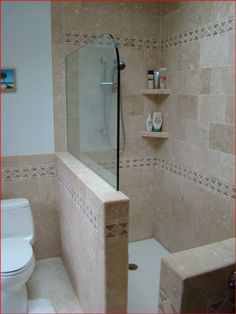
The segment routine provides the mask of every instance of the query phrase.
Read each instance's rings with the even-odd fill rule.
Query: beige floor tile
[[[32,276],[28,283],[28,296],[30,300],[37,299],[41,298],[50,300],[57,313],[83,313],[77,297],[74,291],[61,259],[58,257],[55,258],[45,259],[36,262],[36,266]]]

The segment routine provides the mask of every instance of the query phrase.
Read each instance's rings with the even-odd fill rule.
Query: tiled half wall
[[[128,247],[128,214],[129,200],[124,194],[116,191],[108,184],[68,153],[58,153],[56,156],[56,165],[58,172],[58,184],[57,188],[58,194],[57,204],[60,214],[60,222],[62,249],[62,256],[74,288],[79,298],[82,307],[84,311],[89,313],[96,312],[100,313],[125,312],[127,305]]]
[[[230,288],[230,278],[234,272],[235,254],[235,238],[227,240],[169,255],[162,259],[159,298],[159,313],[235,313],[235,294],[234,289]]]

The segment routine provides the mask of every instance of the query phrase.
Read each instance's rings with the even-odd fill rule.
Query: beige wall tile
[[[127,115],[143,115],[144,113],[144,106],[142,97],[139,96],[141,95],[128,95],[123,97],[122,98],[121,102],[122,100],[123,112]]]
[[[199,95],[198,98],[198,119],[201,121],[205,121],[209,123],[224,123],[225,119],[226,98],[224,96],[204,95]]]
[[[207,123],[203,121],[198,121],[190,119],[186,119],[185,122],[185,136],[187,141],[197,145],[199,145],[207,147],[209,143],[209,128],[208,123]]]
[[[45,200],[37,202],[32,202],[32,209],[33,217],[35,225],[35,242],[33,246],[36,259],[41,259],[58,256],[61,254],[60,232],[59,223],[59,217],[55,202],[56,201],[48,203]]]
[[[218,124],[216,123],[214,124],[210,124],[210,132],[209,147],[213,149],[222,151],[228,153],[234,154],[234,144],[235,132],[235,128],[232,126],[222,124]]]
[[[123,287],[128,285],[128,279],[126,273],[124,274],[120,274],[117,276],[111,276],[108,280],[107,300],[107,306],[108,310],[111,308],[118,308],[121,310],[118,312],[125,312],[127,307],[126,295],[126,291]]]
[[[187,90],[189,94],[209,94],[210,92],[210,85],[211,69],[209,68],[205,68],[203,69],[199,69],[191,70],[187,71]]]
[[[224,66],[220,67],[212,68],[211,73],[211,94],[222,94],[228,96],[233,96],[234,94],[234,67],[230,66]]]
[[[180,119],[197,119],[198,106],[197,97],[196,95],[178,95],[177,100],[177,114]]]
[[[218,1],[213,4],[215,5],[211,5],[211,14],[212,20],[216,21],[220,21],[224,19],[229,17],[233,17],[235,13],[235,5],[234,1],[224,2],[218,2]]]
[[[234,219],[233,200],[227,199],[207,191],[203,188],[185,179],[162,170],[157,169],[156,180],[156,204],[158,204],[155,211],[156,219],[155,217],[156,225],[154,229],[154,235],[170,252],[174,252],[183,250],[226,239],[234,235]],[[157,183],[161,182],[161,186]]]
[[[54,124],[55,142],[55,151],[58,152],[63,152],[67,150],[66,137],[66,118],[65,116],[63,117],[62,115],[62,117],[54,119]]]
[[[168,69],[167,77],[168,81],[168,88],[170,88],[173,93],[180,94],[186,94],[188,91],[188,94],[192,94],[191,93],[187,87],[189,76],[187,80],[187,71],[184,70],[174,71],[170,68],[169,67],[167,63],[166,65]],[[189,75],[190,77],[190,74]]]
[[[230,97],[226,97],[225,103],[226,101],[225,114],[225,123],[228,124],[235,125],[235,104],[234,97],[232,96],[228,96]]]
[[[178,55],[179,59],[178,62],[178,66],[179,70],[189,69],[193,69],[199,67],[200,59],[200,43],[198,42],[192,42],[194,43],[189,43],[179,47],[178,49],[179,51]]]
[[[163,2],[162,5],[162,13],[163,15],[167,15],[167,14],[171,13],[171,12],[176,10],[179,9],[180,5],[180,3],[178,2]]]
[[[44,155],[32,155],[16,156],[12,156],[2,157],[2,167],[16,167],[37,165],[54,164],[55,160],[55,155],[53,154],[48,154]]]
[[[232,41],[234,41],[232,37],[231,38],[231,33],[227,32],[229,33],[222,34],[206,40],[202,40],[201,43],[201,49],[200,66],[203,67],[216,67],[220,66],[231,65],[232,63]],[[223,49],[221,48],[224,47]]]
[[[165,117],[165,115],[164,114],[163,121],[163,129],[161,129],[165,132],[168,132],[170,137],[174,139],[176,139],[184,141],[185,139],[185,127],[184,120],[177,116],[171,116]]]

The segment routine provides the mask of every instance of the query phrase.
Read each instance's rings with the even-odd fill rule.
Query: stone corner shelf
[[[139,134],[143,137],[161,138],[167,138],[169,137],[169,133],[165,132],[153,132],[143,131]]]
[[[143,95],[169,95],[171,91],[170,89],[144,89],[141,91]]]

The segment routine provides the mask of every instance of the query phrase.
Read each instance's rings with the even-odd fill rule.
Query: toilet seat
[[[32,248],[28,241],[21,238],[5,238],[1,240],[1,247],[2,251],[1,258],[1,277],[5,277],[14,276],[23,272],[30,267],[33,262],[34,264],[34,257]]]

